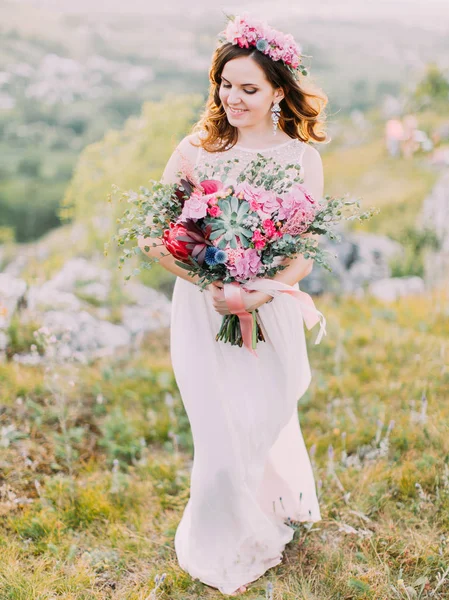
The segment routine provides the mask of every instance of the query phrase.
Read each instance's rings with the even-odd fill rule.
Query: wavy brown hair
[[[202,130],[206,132],[196,146],[202,146],[206,151],[213,152],[223,151],[237,142],[238,135],[237,128],[230,124],[219,96],[219,90],[221,83],[221,77],[225,64],[229,61],[238,57],[249,56],[262,68],[269,83],[275,88],[282,88],[285,96],[280,102],[281,113],[278,126],[291,137],[306,142],[313,140],[317,142],[325,142],[327,138],[324,126],[326,120],[324,109],[328,102],[328,97],[317,87],[310,83],[305,85],[302,80],[296,80],[290,70],[280,61],[275,61],[255,48],[242,48],[231,43],[226,43],[215,50],[209,74],[210,84],[209,96],[204,111],[199,120],[192,129],[192,133],[196,133]]]

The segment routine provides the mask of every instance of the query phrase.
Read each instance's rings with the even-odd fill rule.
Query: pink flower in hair
[[[282,59],[283,57],[282,50],[279,48],[272,48],[269,53],[271,58],[276,61]]]
[[[264,23],[255,19],[250,18],[247,13],[243,13],[242,16],[235,16],[231,17],[224,31],[219,37],[222,42],[229,42],[246,48],[253,46],[266,55],[275,61],[281,61],[292,70],[296,72],[300,67],[300,59],[301,49],[296,43],[292,35],[278,31]],[[301,69],[303,74],[307,74],[306,69]]]

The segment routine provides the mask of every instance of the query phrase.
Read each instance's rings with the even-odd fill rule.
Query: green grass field
[[[142,354],[101,361],[89,367],[56,367],[46,376],[40,368],[11,364],[0,366],[1,433],[3,482],[0,487],[1,527],[0,597],[11,600],[54,598],[142,600],[149,598],[181,600],[223,597],[219,593],[191,578],[178,567],[172,539],[189,494],[189,469],[193,442],[171,370],[166,335],[147,339]],[[268,581],[274,585],[273,599],[314,599],[448,598],[449,582],[438,579],[447,567],[449,556],[446,534],[449,521],[448,408],[446,400],[449,394],[448,343],[449,335],[448,296],[437,291],[426,299],[404,299],[388,306],[372,301],[324,297],[317,302],[329,321],[328,335],[319,346],[309,345],[314,380],[298,406],[303,433],[314,464],[323,520],[311,527],[300,525],[286,551],[283,563],[250,586],[245,598],[264,598]],[[165,581],[153,595],[155,576],[165,574]]]

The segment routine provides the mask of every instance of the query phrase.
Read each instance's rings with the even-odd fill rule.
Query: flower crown
[[[247,13],[243,13],[242,16],[234,15],[227,15],[228,21],[227,25],[224,31],[219,34],[218,39],[221,45],[229,42],[242,48],[248,48],[252,46],[275,61],[281,60],[297,80],[300,74],[307,76],[309,71],[301,64],[301,49],[296,43],[292,35],[283,33],[274,29],[263,22],[250,18]]]

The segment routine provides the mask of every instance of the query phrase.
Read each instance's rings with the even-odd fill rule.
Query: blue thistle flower
[[[219,252],[218,248],[217,248],[213,246],[209,246],[206,251],[205,258],[206,265],[213,266],[217,264],[216,258],[216,254]]]
[[[215,258],[216,264],[221,264],[225,263],[228,257],[226,252],[222,250],[218,250],[215,255]]]
[[[264,52],[268,46],[268,41],[265,39],[262,38],[258,40],[256,44],[256,48],[260,51]]]

